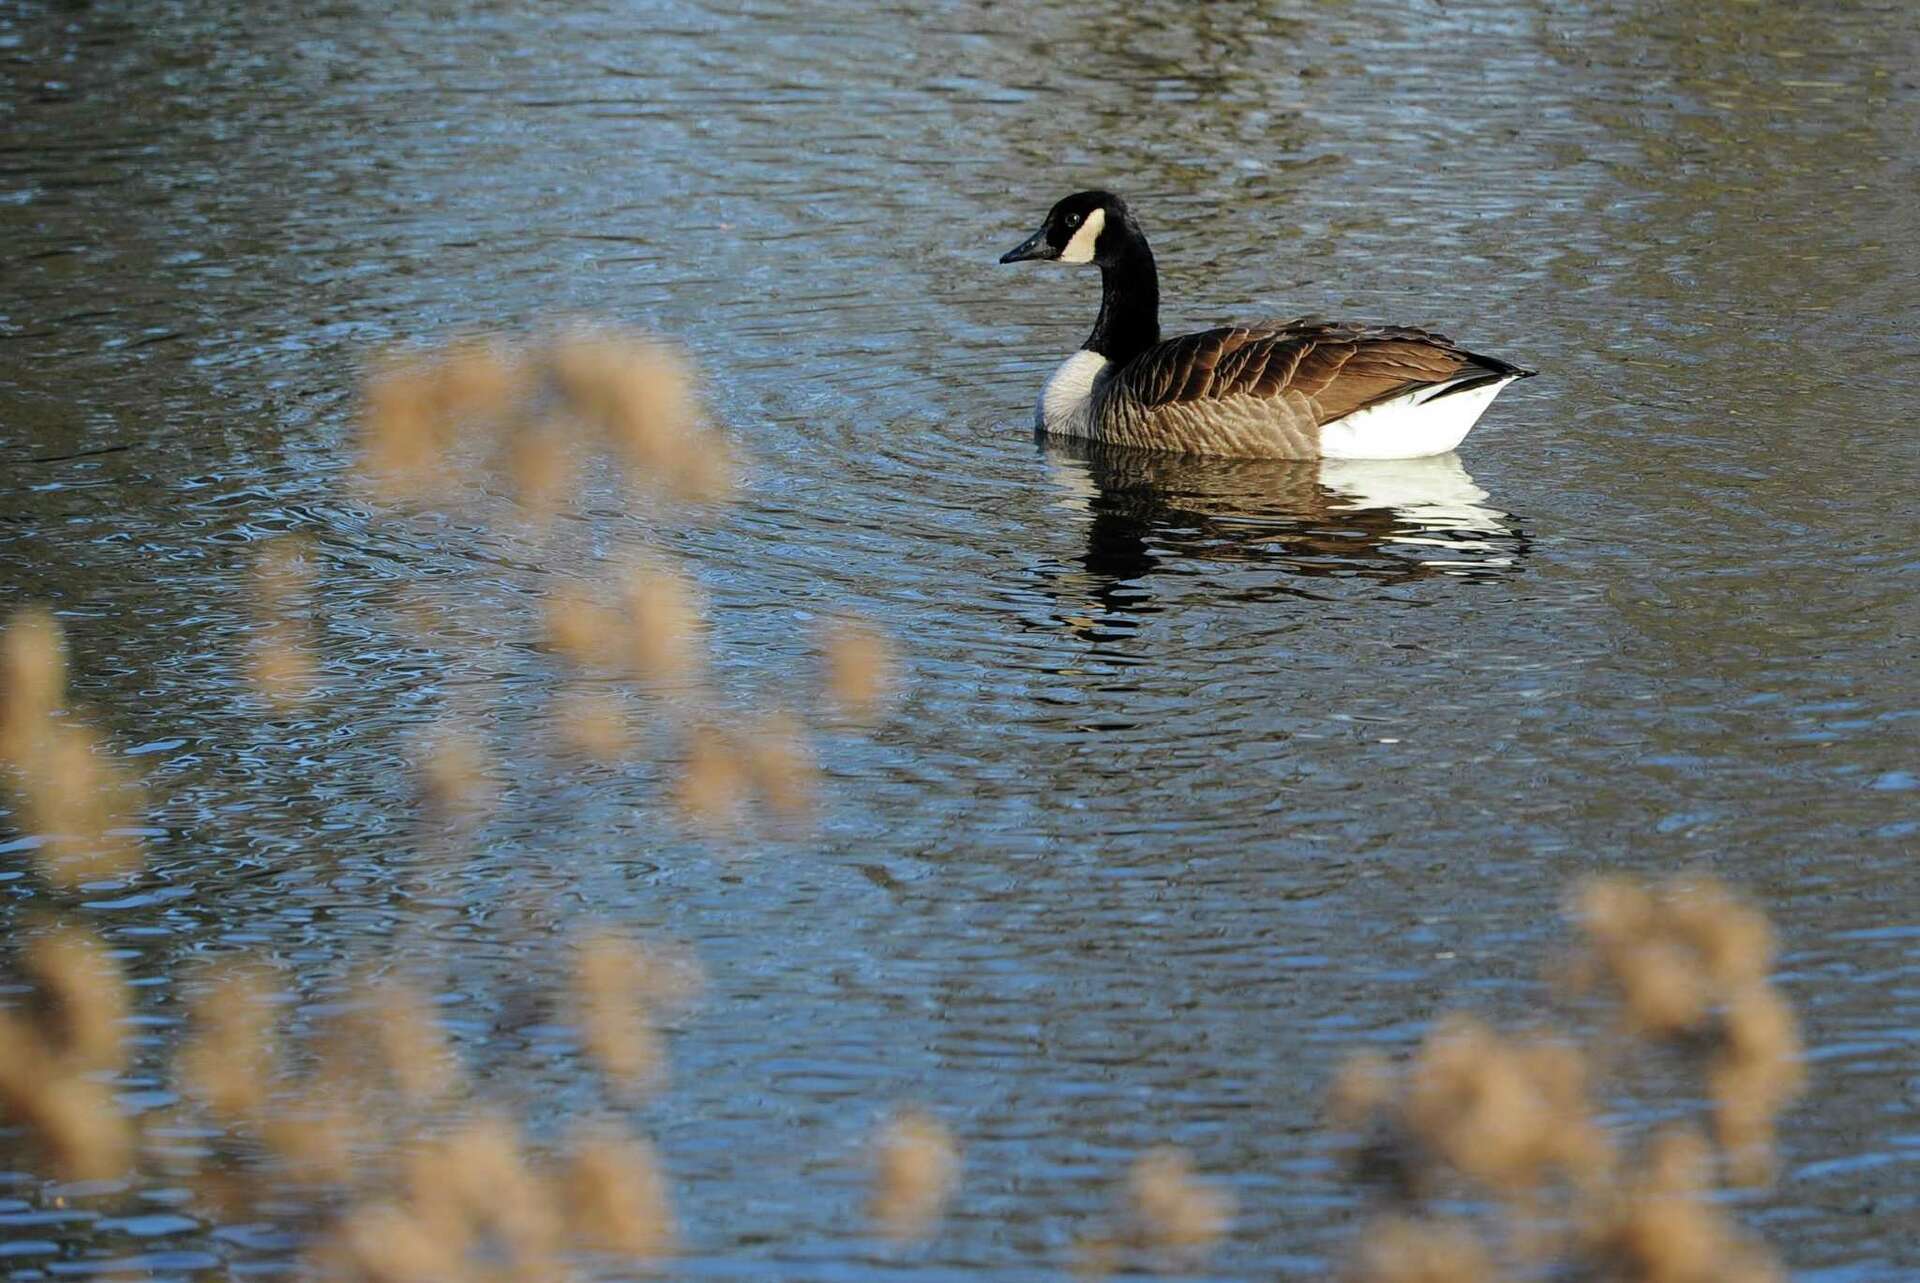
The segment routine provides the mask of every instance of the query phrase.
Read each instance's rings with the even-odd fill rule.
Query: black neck
[[[1126,236],[1100,257],[1103,285],[1101,311],[1083,348],[1098,353],[1119,366],[1159,341],[1157,272],[1153,256],[1145,238],[1135,227],[1122,225],[1111,230],[1124,230]]]

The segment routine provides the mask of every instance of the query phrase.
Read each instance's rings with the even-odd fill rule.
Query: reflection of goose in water
[[[1217,459],[1138,451],[1047,437],[1042,443],[1059,506],[1088,514],[1085,582],[1078,587],[1087,607],[1109,618],[1154,613],[1155,590],[1142,582],[1163,566],[1180,561],[1269,565],[1281,574],[1260,589],[1236,588],[1235,596],[1258,598],[1320,596],[1306,580],[1341,578],[1395,584],[1443,576],[1485,580],[1509,575],[1527,551],[1527,540],[1510,515],[1492,506],[1454,454],[1392,461],[1298,461]]]

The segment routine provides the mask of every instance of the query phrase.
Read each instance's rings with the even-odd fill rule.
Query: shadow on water
[[[1086,554],[1053,574],[1068,628],[1090,640],[1111,640],[1160,610],[1155,577],[1183,571],[1182,562],[1271,568],[1277,575],[1222,595],[1222,600],[1326,599],[1316,581],[1355,579],[1385,586],[1439,578],[1491,581],[1515,573],[1528,553],[1528,539],[1514,516],[1492,505],[1455,454],[1393,461],[1291,461],[1207,458],[1124,449],[1081,441],[1044,437],[1039,441],[1059,507],[1087,513]]]

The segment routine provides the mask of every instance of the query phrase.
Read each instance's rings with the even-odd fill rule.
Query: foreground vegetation
[[[127,957],[70,914],[29,927],[17,952],[17,999],[0,1013],[0,1100],[15,1161],[70,1197],[112,1201],[151,1186],[191,1189],[191,1210],[209,1223],[268,1218],[296,1229],[302,1274],[346,1280],[539,1279],[660,1267],[679,1247],[672,1187],[649,1141],[615,1121],[627,1105],[670,1087],[664,1018],[699,999],[700,971],[692,957],[600,929],[576,939],[568,989],[552,999],[601,1084],[601,1106],[557,1145],[535,1146],[453,1046],[422,986],[369,977],[336,1012],[296,1037],[284,1027],[294,979],[250,958],[220,959],[187,985],[194,1001],[155,1106],[134,1109],[115,1090],[129,1070],[128,1025],[140,1006],[123,972]],[[1598,878],[1576,887],[1568,907],[1577,945],[1550,963],[1560,1024],[1502,1031],[1471,1015],[1441,1016],[1405,1063],[1361,1053],[1330,1084],[1328,1123],[1348,1137],[1352,1180],[1380,1204],[1345,1266],[1354,1279],[1403,1281],[1577,1276],[1654,1283],[1768,1279],[1780,1273],[1771,1252],[1736,1226],[1717,1190],[1771,1179],[1777,1118],[1804,1086],[1796,1018],[1772,982],[1773,933],[1759,909],[1713,881]],[[437,505],[545,531],[585,479],[613,468],[645,505],[721,505],[735,485],[732,450],[703,417],[692,373],[668,346],[633,336],[579,330],[522,342],[472,341],[384,361],[366,385],[359,475],[376,502],[394,510]],[[549,591],[541,643],[571,674],[554,692],[548,731],[562,751],[611,760],[659,753],[674,775],[673,806],[688,826],[735,838],[806,823],[820,789],[809,742],[821,725],[860,727],[884,716],[895,680],[889,644],[871,625],[841,617],[819,637],[818,699],[809,707],[729,714],[707,689],[706,610],[690,579],[655,552]],[[76,888],[140,876],[141,783],[66,697],[68,650],[55,616],[32,606],[14,612],[0,646],[0,751],[15,815],[50,900]],[[1114,1216],[1079,1235],[1070,1266],[1086,1273],[1195,1267],[1233,1229],[1234,1199],[1178,1150],[1153,1150],[1117,1176]],[[963,1136],[911,1107],[885,1117],[872,1140],[869,1218],[875,1235],[902,1243],[935,1237],[964,1174]],[[264,704],[294,707],[324,685],[311,628],[312,549],[285,538],[265,547],[249,580],[257,618],[247,665]],[[416,760],[421,815],[452,832],[493,803],[498,766],[481,735],[451,720],[423,731]],[[1637,1119],[1688,1116],[1645,1133]]]

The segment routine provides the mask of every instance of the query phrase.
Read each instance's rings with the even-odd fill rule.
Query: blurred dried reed
[[[1236,1202],[1228,1191],[1211,1186],[1196,1177],[1189,1154],[1174,1147],[1159,1147],[1139,1156],[1129,1170],[1127,1185],[1129,1220],[1138,1241],[1150,1247],[1182,1254],[1196,1254],[1214,1246],[1230,1228]]]
[[[1707,1083],[1715,1105],[1714,1128],[1735,1182],[1763,1184],[1772,1173],[1775,1117],[1804,1089],[1805,1074],[1800,1035],[1792,1009],[1768,978],[1776,946],[1770,924],[1759,910],[1710,878],[1681,878],[1648,888],[1621,878],[1599,878],[1580,886],[1572,909],[1585,945],[1563,970],[1563,980],[1574,993],[1602,992],[1617,1000],[1619,1026],[1628,1035],[1707,1053]]]
[[[1160,1146],[1140,1154],[1129,1167],[1113,1224],[1075,1240],[1071,1265],[1076,1276],[1096,1279],[1135,1269],[1189,1271],[1198,1265],[1223,1239],[1231,1227],[1237,1204],[1231,1192],[1198,1178],[1189,1153],[1173,1146]]]
[[[618,761],[633,751],[636,739],[635,712],[621,694],[573,688],[556,696],[553,708],[554,728],[560,743],[569,751],[604,762]]]
[[[197,1101],[217,1122],[228,1127],[257,1124],[279,1067],[275,1031],[274,990],[263,971],[243,963],[229,962],[211,969],[189,1011],[189,1033],[176,1055],[174,1080],[187,1095]]]
[[[444,721],[422,736],[414,754],[422,794],[433,811],[446,819],[472,818],[491,808],[500,787],[488,749],[470,728]]]
[[[92,934],[69,926],[59,926],[32,937],[23,951],[23,967],[34,988],[26,1011],[0,1010],[0,1117],[21,1125],[32,1148],[62,1181],[107,1180],[123,1176],[131,1166],[134,1147],[133,1126],[112,1097],[111,1078],[125,1066],[123,1027],[130,1005],[125,979],[102,942]]]
[[[655,1023],[661,1015],[687,1003],[698,991],[701,983],[698,968],[685,958],[648,949],[610,930],[593,930],[577,943],[572,979],[572,1004],[584,1048],[615,1093],[624,1096],[643,1095],[662,1088],[666,1078],[663,1041]]]
[[[559,1152],[529,1144],[515,1115],[483,1104],[426,992],[390,979],[364,979],[301,1037],[281,1029],[286,977],[246,960],[221,962],[196,980],[169,1080],[181,1101],[135,1127],[113,1092],[125,1068],[131,990],[103,941],[59,923],[32,935],[20,953],[28,999],[0,1012],[0,1108],[44,1168],[64,1180],[118,1180],[155,1158],[223,1214],[244,1215],[271,1197],[304,1211],[307,1273],[331,1279],[431,1283],[562,1278],[584,1253],[650,1268],[679,1241],[668,1179],[650,1144],[610,1124],[578,1125]],[[1549,1029],[1504,1032],[1468,1015],[1438,1020],[1407,1065],[1361,1055],[1342,1068],[1329,1103],[1369,1172],[1387,1175],[1398,1205],[1363,1229],[1349,1272],[1355,1280],[1427,1283],[1558,1275],[1636,1283],[1773,1280],[1779,1267],[1713,1197],[1717,1168],[1747,1183],[1771,1172],[1778,1116],[1805,1085],[1796,1018],[1770,979],[1774,937],[1760,910],[1708,879],[1648,885],[1612,877],[1583,884],[1572,902],[1582,944],[1561,969],[1566,991],[1607,1016],[1604,1040],[1678,1058],[1700,1073],[1712,1102],[1713,1142],[1682,1126],[1638,1142],[1602,1122],[1595,1085],[1621,1058]],[[537,341],[471,340],[387,360],[368,378],[360,444],[363,469],[377,494],[409,503],[449,501],[504,475],[522,515],[544,523],[563,509],[596,447],[650,500],[712,503],[732,493],[734,457],[703,417],[687,362],[668,345],[616,332],[576,331]],[[637,751],[639,710],[668,717],[680,755],[672,795],[683,816],[719,828],[752,811],[787,821],[812,812],[820,779],[803,721],[775,707],[727,715],[714,695],[707,607],[692,575],[656,554],[560,581],[545,592],[544,643],[564,671],[553,726],[567,748],[610,763]],[[43,878],[65,888],[135,868],[138,791],[93,733],[66,709],[66,639],[48,612],[27,607],[0,634],[0,752]],[[667,1084],[666,1018],[698,991],[700,974],[687,958],[599,929],[578,937],[563,1006],[601,1083],[602,1104],[629,1107]],[[1227,1236],[1236,1204],[1175,1148],[1143,1153],[1125,1174],[1114,1232],[1088,1242],[1082,1263],[1104,1271],[1129,1250],[1156,1264],[1187,1265]],[[902,1109],[878,1130],[867,1213],[877,1234],[903,1243],[937,1234],[961,1179],[960,1148],[938,1119]],[[283,538],[262,549],[253,571],[253,684],[278,707],[306,698],[317,674],[311,544]],[[833,720],[864,725],[882,714],[897,686],[892,646],[870,624],[842,617],[820,637],[822,693]],[[421,793],[445,817],[480,815],[503,786],[484,739],[466,724],[444,721],[418,741]]]
[[[256,623],[248,666],[251,683],[274,707],[284,710],[311,696],[316,681],[315,644],[311,628],[312,545],[304,536],[286,535],[264,543],[255,559],[251,577],[251,595]]]
[[[824,687],[838,716],[855,724],[869,723],[880,714],[894,686],[894,662],[892,649],[885,637],[863,621],[849,617],[833,620],[826,629],[823,642],[824,666]]]
[[[960,1152],[949,1130],[938,1119],[918,1110],[905,1109],[894,1112],[879,1132],[873,1147],[873,1183],[867,1211],[877,1231],[884,1237],[901,1242],[929,1237],[937,1228],[959,1181]]]
[[[57,887],[69,888],[129,874],[143,859],[140,842],[132,829],[143,806],[139,788],[94,732],[65,709],[66,648],[63,630],[48,612],[38,607],[16,609],[0,639],[0,766],[11,779],[25,831],[37,838],[35,857],[41,876]]]
[[[502,338],[464,340],[440,348],[390,354],[370,373],[362,396],[361,467],[378,494],[393,501],[416,502],[446,498],[475,465],[504,472],[522,509],[538,519],[557,509],[577,468],[574,443],[592,440],[623,470],[633,488],[651,498],[705,503],[727,499],[733,489],[733,462],[724,438],[705,422],[691,369],[676,348],[652,338],[618,331],[578,328],[541,339],[515,343]]]
[[[651,338],[614,330],[574,329],[525,340],[474,339],[388,356],[370,372],[361,405],[360,468],[376,494],[402,503],[463,505],[502,472],[523,513],[542,521],[564,508],[590,477],[593,452],[615,464],[642,502],[714,503],[732,496],[735,461],[724,436],[707,422],[691,369],[676,348]],[[791,714],[761,705],[733,714],[709,687],[708,606],[693,577],[657,552],[625,556],[600,573],[559,578],[543,592],[543,646],[570,670],[550,723],[561,751],[618,764],[656,742],[679,745],[668,764],[676,813],[703,831],[733,831],[751,814],[782,825],[804,821],[813,813],[818,778],[804,725]],[[871,625],[845,618],[829,628],[821,677],[833,717],[864,725],[879,715],[892,685],[891,647]],[[475,739],[457,728],[442,728],[419,755],[424,796],[443,816],[475,815],[498,790]],[[257,667],[263,690],[297,688],[296,648],[269,631]],[[667,719],[666,737],[640,737],[638,709],[611,683],[626,683],[651,716]]]
[[[653,1147],[645,1141],[609,1132],[593,1132],[577,1138],[571,1147],[559,1194],[572,1238],[583,1248],[632,1260],[648,1261],[670,1253],[677,1243],[677,1230],[668,1183]]]
[[[320,1278],[363,1280],[531,1280],[559,1278],[567,1228],[555,1187],[528,1159],[517,1123],[500,1113],[479,1113],[441,1134],[421,1139],[406,1150],[394,1186],[352,1205],[308,1255],[309,1270]]]
[[[393,979],[358,980],[335,1012],[295,1038],[281,1028],[283,977],[255,961],[231,959],[213,964],[192,982],[186,1030],[170,1075],[182,1102],[147,1119],[145,1155],[196,1191],[200,1206],[221,1217],[258,1217],[264,1207],[305,1209],[307,1274],[339,1280],[556,1280],[580,1252],[643,1263],[672,1251],[677,1235],[666,1178],[649,1144],[608,1125],[582,1130],[550,1161],[529,1150],[513,1116],[474,1105],[466,1076],[423,992]],[[25,1132],[39,1163],[64,1180],[115,1180],[134,1174],[143,1157],[131,1119],[114,1099],[112,1077],[124,1068],[123,1031],[131,1007],[125,980],[100,940],[73,927],[55,926],[33,937],[23,952],[26,972],[39,986],[25,1009],[0,1011],[0,1112]],[[618,1095],[658,1084],[664,1059],[654,1015],[690,1001],[700,982],[689,959],[600,931],[579,940],[575,995],[585,1048]]]
[[[1355,1153],[1361,1172],[1384,1179],[1403,1210],[1468,1191],[1490,1196],[1497,1211],[1482,1224],[1395,1212],[1362,1233],[1350,1275],[1367,1283],[1484,1279],[1503,1271],[1518,1276],[1557,1272],[1625,1283],[1707,1283],[1711,1280],[1772,1280],[1780,1271],[1765,1248],[1738,1230],[1712,1193],[1720,1164],[1735,1183],[1752,1184],[1770,1173],[1776,1119],[1805,1081],[1792,1010],[1768,979],[1774,940],[1763,913],[1710,879],[1674,879],[1651,885],[1616,877],[1590,880],[1576,889],[1570,914],[1581,934],[1577,950],[1556,968],[1570,994],[1600,998],[1605,1023],[1591,1044],[1543,1028],[1506,1034],[1469,1015],[1439,1019],[1404,1069],[1372,1054],[1351,1058],[1336,1077],[1328,1103],[1335,1125],[1365,1138]],[[1619,1065],[1630,1046],[1675,1055],[1703,1076],[1712,1098],[1719,1153],[1690,1128],[1667,1128],[1643,1145],[1626,1144],[1602,1123],[1593,1095],[1597,1078]]]
[[[475,1090],[424,992],[392,979],[359,979],[327,1015],[293,1033],[282,1020],[294,1007],[285,975],[244,958],[218,962],[188,982],[188,1012],[166,1079],[178,1096],[135,1123],[115,1099],[132,993],[103,944],[77,928],[54,925],[21,949],[30,1000],[0,1013],[0,1107],[42,1166],[66,1180],[119,1179],[150,1163],[217,1217],[246,1219],[270,1203],[305,1220],[307,1273],[331,1278],[442,1281],[559,1278],[579,1252],[647,1263],[672,1251],[678,1235],[665,1173],[648,1142],[607,1124],[578,1127],[562,1153],[540,1158],[508,1113],[476,1107]],[[707,423],[688,364],[672,346],[632,334],[579,329],[531,340],[473,339],[383,358],[368,375],[360,419],[360,472],[376,496],[399,504],[467,509],[504,481],[521,518],[545,530],[592,480],[595,457],[611,461],[643,503],[715,503],[731,497],[737,463],[723,436]],[[728,714],[709,688],[708,608],[693,576],[657,553],[618,558],[607,571],[565,579],[545,594],[545,646],[569,668],[553,707],[556,738],[567,750],[615,763],[640,749],[639,712],[670,717],[684,751],[673,791],[681,813],[705,826],[730,824],[748,807],[781,822],[811,814],[819,778],[803,722],[775,706]],[[131,829],[139,794],[98,738],[65,708],[67,644],[48,611],[17,610],[0,637],[0,755],[43,878],[65,888],[132,870],[142,855]],[[600,930],[579,938],[566,1005],[610,1102],[632,1102],[666,1082],[664,1020],[698,991],[699,971],[685,958]],[[315,543],[295,534],[263,544],[249,566],[248,682],[278,712],[311,697],[320,668]],[[885,1232],[903,1238],[933,1232],[957,1177],[957,1155],[944,1128],[920,1115],[900,1115],[884,1139],[873,1212]],[[480,718],[443,719],[415,735],[413,758],[422,799],[448,821],[483,816],[506,785]],[[871,720],[889,686],[887,645],[871,627],[849,620],[829,645],[827,692],[842,717]],[[413,628],[446,643],[457,596],[407,616]]]

